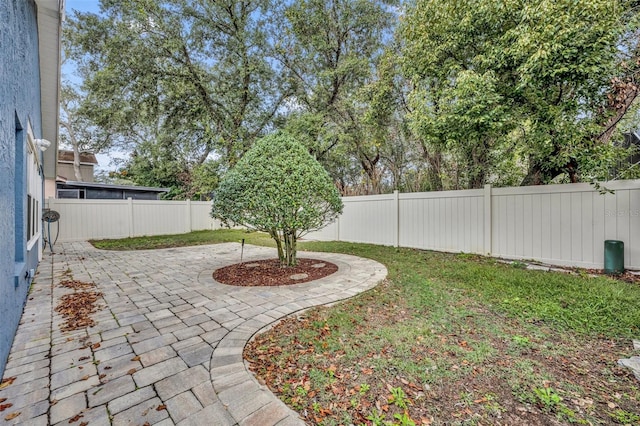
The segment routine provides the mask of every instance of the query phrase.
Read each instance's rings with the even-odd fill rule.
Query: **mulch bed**
[[[336,272],[338,268],[335,264],[321,260],[309,259],[298,259],[298,265],[294,267],[282,267],[278,259],[271,259],[246,262],[232,265],[218,269],[213,274],[213,278],[218,282],[229,285],[244,286],[277,286],[297,284],[319,279],[330,275]]]

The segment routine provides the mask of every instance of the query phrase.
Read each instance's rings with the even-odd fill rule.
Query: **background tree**
[[[306,148],[287,133],[277,133],[265,137],[257,142],[223,178],[215,194],[212,210],[212,216],[221,220],[225,223],[245,226],[250,229],[269,233],[276,243],[280,262],[286,266],[295,266],[297,262],[297,240],[306,233],[323,228],[328,223],[334,220],[342,211],[342,202],[339,194],[326,171],[308,152]]]
[[[132,143],[139,158],[152,153],[151,144],[160,144],[159,150],[165,150],[168,143],[176,146],[168,150],[181,153],[175,167],[189,173],[212,157],[222,158],[226,164],[233,165],[260,135],[270,128],[283,100],[288,93],[272,55],[272,43],[277,38],[265,20],[273,10],[269,0],[232,1],[228,0],[203,1],[171,0],[101,0],[101,15],[77,13],[70,17],[65,35],[73,46],[72,55],[84,77],[82,89],[86,94],[87,112],[99,126],[116,130],[120,138]]]
[[[84,99],[69,81],[64,81],[62,85],[60,99],[60,138],[62,145],[70,147],[73,152],[73,159],[74,179],[77,181],[84,181],[80,169],[80,153],[88,151],[94,153],[98,153],[109,148],[113,145],[113,137],[103,128],[95,125],[89,117],[83,112],[83,103]]]
[[[611,78],[619,73],[621,35],[630,27],[623,17],[628,16],[628,4],[623,1],[596,0],[580,4],[569,0],[446,1],[420,0],[409,7],[401,33],[404,71],[415,87],[411,97],[412,124],[425,143],[440,149],[449,164],[458,163],[463,187],[475,187],[495,181],[513,181],[503,173],[513,172],[515,177],[523,169],[522,184],[543,184],[563,176],[573,182],[588,178],[594,165],[594,145],[599,143],[599,135],[608,118],[605,94],[611,90]]]
[[[392,6],[398,2],[367,0],[356,1],[342,0],[298,0],[284,6],[279,26],[283,28],[284,34],[278,45],[279,58],[284,68],[289,71],[296,89],[290,101],[294,112],[288,117],[287,130],[301,137],[313,154],[330,172],[335,180],[345,186],[356,183],[364,171],[371,192],[380,192],[380,146],[373,141],[361,120],[364,109],[364,99],[359,95],[364,85],[373,78],[376,64],[383,51],[386,37],[390,39],[396,18]]]

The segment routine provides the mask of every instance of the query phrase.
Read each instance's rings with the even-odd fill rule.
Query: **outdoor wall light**
[[[51,144],[51,142],[45,139],[35,139],[35,143],[38,148],[42,151],[44,152]]]

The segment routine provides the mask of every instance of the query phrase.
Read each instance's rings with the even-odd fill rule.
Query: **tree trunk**
[[[421,142],[420,145],[422,149],[422,156],[426,161],[428,166],[427,171],[428,182],[430,187],[429,190],[432,191],[443,191],[443,185],[441,176],[441,172],[442,154],[437,149],[432,155],[429,151],[425,143]]]
[[[530,159],[529,171],[519,186],[542,185],[546,184],[556,177],[563,173],[567,174],[571,183],[576,183],[579,181],[578,166],[576,159],[571,158],[568,163],[560,167],[548,168],[543,167],[543,161],[539,160]]]
[[[270,236],[273,238],[276,244],[278,256],[279,261],[282,263],[285,261],[285,257],[283,249],[282,241],[278,233],[275,229],[273,229],[269,231]]]
[[[285,244],[285,266],[292,267],[297,265],[297,239],[294,231],[287,231],[284,236]]]
[[[73,158],[73,165],[75,180],[79,182],[83,181],[80,168],[80,155],[79,144],[77,139],[73,128],[70,123],[65,121],[61,121],[60,124],[67,129],[67,131],[73,150],[74,157]]]
[[[73,150],[74,156],[73,163],[73,167],[76,181],[80,182],[84,181],[83,180],[80,167],[80,155],[79,148],[77,143],[73,143]],[[70,138],[75,142],[75,137]]]

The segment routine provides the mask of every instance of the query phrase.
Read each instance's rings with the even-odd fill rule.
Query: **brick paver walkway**
[[[253,335],[283,317],[313,306],[333,303],[372,288],[386,276],[386,268],[375,261],[341,254],[301,253],[301,257],[323,259],[339,265],[338,273],[320,280],[284,287],[236,287],[219,284],[212,279],[213,269],[239,261],[240,245],[235,243],[149,251],[119,252],[96,250],[86,242],[59,244],[53,248],[56,254],[45,253],[26,305],[4,376],[16,381],[0,390],[0,406],[13,404],[0,412],[0,421],[11,424],[120,425],[304,425],[303,420],[255,380],[244,364],[242,354],[244,346]],[[63,295],[74,291],[58,285],[69,278],[95,284],[103,296],[100,310],[92,315],[97,324],[91,328],[69,332],[59,331],[64,319],[54,310]],[[273,257],[274,249],[245,246],[244,261]]]

